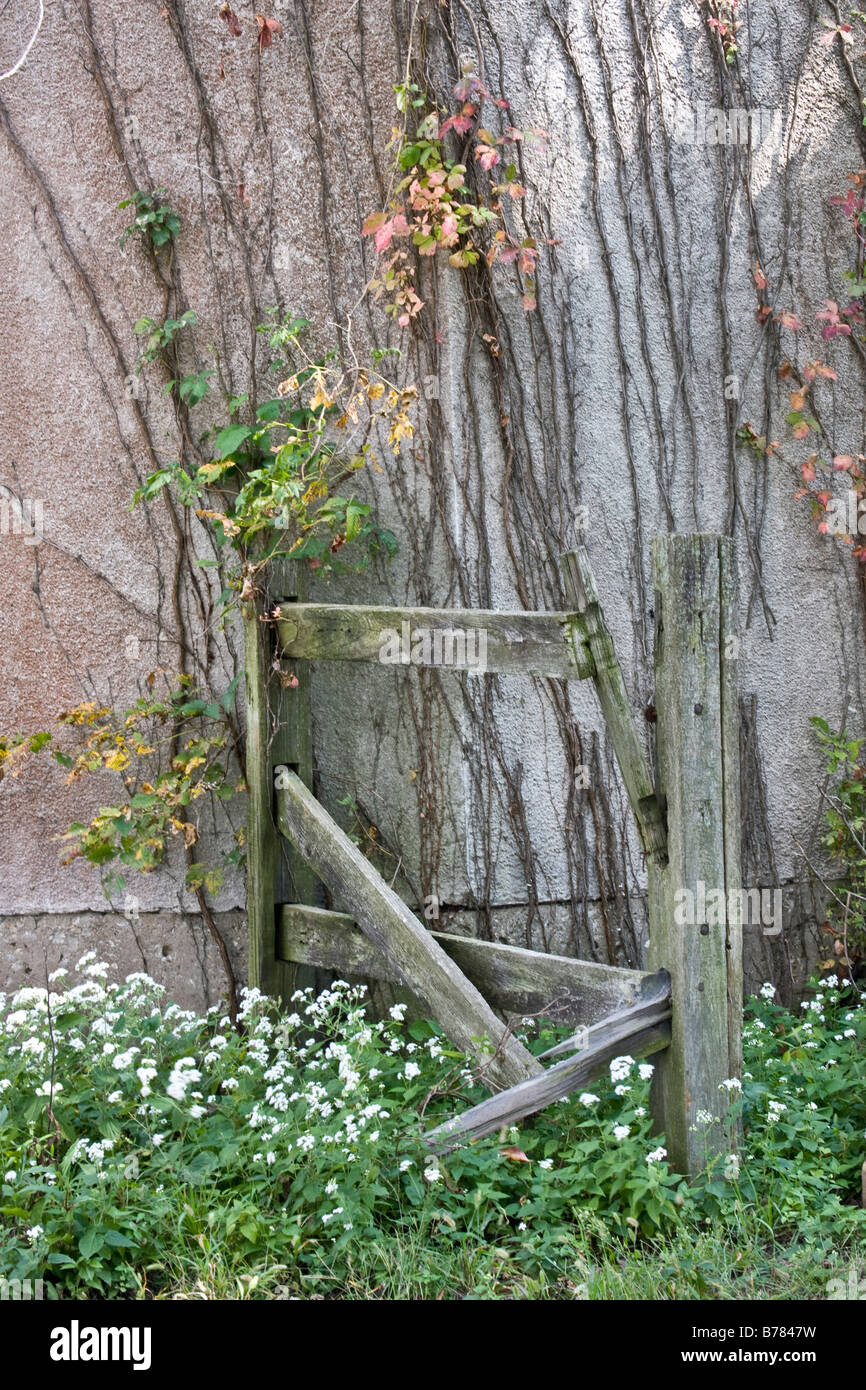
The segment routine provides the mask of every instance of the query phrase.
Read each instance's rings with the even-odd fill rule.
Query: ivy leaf
[[[219,459],[226,459],[237,451],[240,447],[254,432],[251,428],[239,425],[226,426],[217,432],[215,451]]]
[[[219,12],[220,18],[226,22],[230,34],[234,37],[240,37],[242,33],[241,23],[237,14],[233,11],[228,3],[224,3]]]
[[[282,27],[281,22],[273,18],[266,18],[258,14],[255,16],[259,29],[258,39],[260,52],[271,46],[274,37],[282,34]]]
[[[201,889],[204,885],[207,874],[205,866],[200,863],[190,865],[186,872],[185,878],[186,886],[193,890]]]

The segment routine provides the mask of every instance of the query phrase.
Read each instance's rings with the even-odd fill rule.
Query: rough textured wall
[[[215,348],[227,389],[258,391],[257,323],[270,303],[296,308],[345,353],[399,342],[403,377],[422,387],[418,433],[367,485],[402,546],[393,566],[321,586],[320,596],[489,607],[562,607],[556,560],[586,507],[585,539],[638,716],[652,700],[650,538],[660,530],[722,530],[736,537],[741,582],[745,882],[784,885],[789,930],[779,939],[750,936],[751,974],[791,987],[814,960],[811,894],[798,844],[813,854],[823,765],[806,722],[811,714],[863,727],[863,598],[851,553],[817,532],[795,490],[794,453],[761,455],[735,445],[739,425],[781,440],[788,395],[776,372],[793,343],[772,316],[757,316],[756,261],[770,282],[764,301],[802,314],[801,346],[839,368],[839,386],[822,385],[822,423],[840,453],[861,448],[862,351],[843,339],[820,343],[812,314],[853,264],[850,232],[829,202],[863,160],[857,50],[821,44],[817,7],[743,4],[737,65],[727,67],[705,4],[614,0],[467,0],[466,4],[372,0],[274,0],[284,34],[260,52],[253,11],[239,4],[242,37],[231,36],[215,2],[52,0],[25,66],[0,84],[0,269],[5,287],[0,381],[5,495],[44,500],[44,537],[0,535],[7,586],[0,659],[3,729],[35,729],[82,699],[130,701],[151,668],[183,664],[207,690],[222,691],[238,667],[237,634],[212,625],[222,575],[193,561],[210,555],[208,537],[175,506],[126,509],[133,488],[161,461],[198,458],[196,438],[150,376],[136,377],[135,320],[194,307],[199,319],[186,367],[205,366]],[[410,894],[438,896],[446,920],[506,939],[634,965],[643,952],[645,869],[591,688],[580,685],[326,667],[314,676],[319,793],[332,808],[349,793],[400,857]],[[444,104],[464,56],[509,102],[512,122],[550,131],[549,153],[525,150],[520,171],[529,193],[513,217],[558,244],[542,254],[537,313],[523,314],[517,280],[506,271],[423,269],[426,310],[412,330],[395,330],[362,293],[375,264],[361,221],[386,200],[394,82],[408,71]],[[57,962],[61,924],[71,953],[103,923],[123,961],[175,970],[166,932],[191,930],[195,946],[182,965],[184,999],[220,991],[213,954],[183,886],[182,856],[135,886],[140,922],[107,912],[96,871],[80,861],[61,869],[53,836],[116,793],[113,784],[64,790],[62,776],[39,764],[0,785],[5,975]],[[120,254],[121,197],[165,185],[184,225],[169,269],[132,243]],[[762,112],[760,137],[725,144],[685,140],[685,112],[704,122],[713,108]],[[0,20],[3,70],[13,67],[35,27],[39,0],[15,0]],[[244,887],[235,879],[215,903],[217,923],[234,932]]]

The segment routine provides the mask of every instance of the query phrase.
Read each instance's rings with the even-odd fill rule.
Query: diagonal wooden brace
[[[509,1087],[541,1071],[541,1065],[505,1027],[476,988],[301,781],[293,772],[281,773],[276,790],[279,827],[336,897],[344,899],[361,929],[393,965],[398,982],[409,988],[442,1026],[449,1038],[463,1051],[478,1057],[485,1067],[484,1079],[499,1087]],[[485,1037],[494,1046],[494,1054],[479,1052],[479,1042]]]
[[[592,676],[605,720],[607,733],[613,746],[646,854],[654,861],[663,864],[667,859],[667,834],[661,806],[654,790],[649,764],[630,705],[621,668],[616,657],[612,638],[604,620],[587,554],[582,546],[559,557],[567,600],[578,615],[571,629],[571,640],[579,670]]]

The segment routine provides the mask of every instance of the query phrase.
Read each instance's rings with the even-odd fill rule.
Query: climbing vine
[[[520,130],[508,124],[496,135],[481,124],[485,102],[502,115],[510,105],[505,98],[493,96],[468,62],[452,92],[458,106],[445,116],[416,82],[408,81],[395,86],[397,112],[404,118],[389,144],[398,181],[388,208],[365,219],[363,234],[374,236],[381,267],[369,286],[377,299],[383,293],[387,301],[386,312],[405,328],[424,306],[417,291],[414,258],[400,243],[407,239],[420,257],[435,257],[440,250],[447,251],[449,264],[457,268],[474,267],[483,256],[487,266],[516,264],[522,283],[522,306],[527,312],[536,309],[535,277],[539,251],[535,237],[514,235],[508,226],[502,199],[522,200],[527,190],[518,179],[513,153],[519,142],[544,148],[549,133],[540,129]],[[483,194],[466,186],[467,165],[471,159],[491,179]],[[445,152],[450,132],[455,157]]]

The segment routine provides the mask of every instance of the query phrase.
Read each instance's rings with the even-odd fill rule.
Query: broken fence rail
[[[646,997],[632,1007],[621,1010],[553,1049],[548,1055],[556,1055],[564,1048],[573,1048],[585,1041],[586,1045],[541,1073],[487,1099],[459,1115],[435,1127],[424,1136],[425,1143],[436,1152],[441,1153],[481,1138],[540,1110],[582,1088],[608,1067],[610,1061],[625,1050],[637,1060],[669,1046],[671,1031],[670,975],[664,969],[646,980],[649,987]]]

